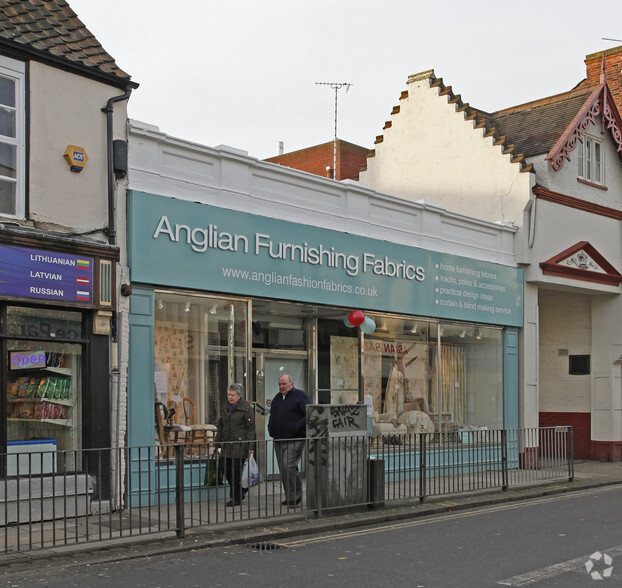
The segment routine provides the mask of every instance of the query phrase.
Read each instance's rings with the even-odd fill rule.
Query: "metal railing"
[[[223,460],[229,452],[223,443],[217,452],[212,445],[198,443],[163,446],[128,447],[72,451],[52,451],[0,454],[0,462],[6,466],[7,476],[0,480],[0,553],[6,553],[157,533],[176,533],[180,538],[191,528],[287,516],[299,513],[319,515],[340,509],[379,507],[390,501],[425,500],[429,497],[496,489],[574,478],[571,426],[527,429],[479,430],[448,433],[328,437],[305,440],[298,477],[303,487],[300,505],[287,499],[279,473],[272,440],[256,442],[254,455],[264,479],[242,499],[231,504],[231,480],[237,480],[243,460]],[[248,448],[238,443],[239,455],[246,456]]]

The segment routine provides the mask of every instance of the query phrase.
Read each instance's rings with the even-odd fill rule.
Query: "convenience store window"
[[[49,309],[9,306],[2,317],[2,334],[5,339],[5,411],[7,451],[12,452],[35,450],[35,445],[46,450],[79,450],[82,445],[82,314],[78,312]],[[72,468],[74,459],[72,453],[65,455],[64,468]]]

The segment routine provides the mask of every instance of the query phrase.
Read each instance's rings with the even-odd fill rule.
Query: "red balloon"
[[[353,326],[357,326],[361,325],[364,321],[365,317],[364,313],[360,310],[355,310],[350,312],[348,316],[348,320]]]

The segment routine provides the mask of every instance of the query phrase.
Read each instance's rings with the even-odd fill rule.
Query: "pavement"
[[[232,522],[201,528],[194,528],[183,538],[178,538],[174,532],[164,532],[160,534],[129,537],[90,543],[0,555],[0,574],[7,576],[13,573],[60,566],[71,566],[102,563],[176,553],[186,551],[246,544],[265,549],[288,538],[322,533],[378,524],[502,503],[590,489],[611,485],[622,485],[622,462],[575,461],[575,481],[559,481],[529,486],[515,487],[505,491],[498,490],[448,495],[429,499],[422,503],[413,500],[387,503],[384,508],[357,510],[315,517],[308,512],[261,520]]]

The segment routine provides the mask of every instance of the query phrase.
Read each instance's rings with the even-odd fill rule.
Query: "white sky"
[[[505,2],[498,0],[316,0],[312,2],[292,0],[69,0],[70,5],[117,63],[140,85],[129,101],[129,117],[156,125],[167,134],[211,146],[226,144],[243,150],[260,159],[276,155],[278,141],[284,141],[286,152],[329,141],[334,137],[334,90],[315,82],[347,82],[353,84],[347,92],[339,90],[338,138],[371,148],[406,86],[408,75],[431,69],[475,108],[491,111],[569,90],[585,76],[584,58],[588,54],[622,44],[605,40],[601,37],[622,39],[622,1],[614,0],[587,1],[583,0]]]

